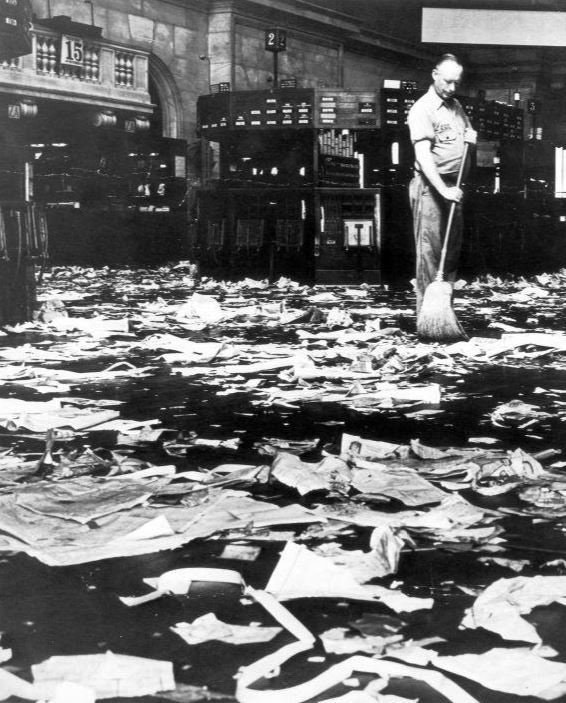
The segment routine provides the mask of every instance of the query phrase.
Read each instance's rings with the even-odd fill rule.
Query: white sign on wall
[[[513,10],[475,9],[431,7],[422,7],[422,29],[421,36],[423,42],[462,44],[536,46],[566,46],[566,13],[561,11]]]

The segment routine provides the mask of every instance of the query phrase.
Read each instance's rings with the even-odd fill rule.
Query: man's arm
[[[414,144],[415,156],[421,170],[429,182],[441,196],[447,200],[455,202],[460,202],[463,196],[463,192],[460,187],[446,185],[440,175],[434,162],[431,150],[431,142],[427,139],[423,139],[418,141]]]

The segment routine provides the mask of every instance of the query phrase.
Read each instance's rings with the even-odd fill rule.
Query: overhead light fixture
[[[38,104],[30,100],[23,100],[19,102],[20,108],[20,113],[22,118],[32,118],[37,116],[38,110]]]
[[[117,116],[114,112],[107,110],[109,111],[104,111],[96,112],[92,117],[92,125],[96,127],[103,127],[107,128],[116,126],[117,122]]]
[[[145,131],[149,130],[150,126],[150,121],[148,117],[144,116],[136,116],[134,121],[135,123],[136,131]]]
[[[8,105],[8,119],[24,119],[37,117],[38,107],[36,103],[30,100],[22,100],[16,103]]]

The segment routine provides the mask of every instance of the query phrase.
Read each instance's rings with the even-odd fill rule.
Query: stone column
[[[232,1],[213,3],[209,15],[208,50],[208,55],[210,62],[210,82],[214,84],[229,81],[234,89],[234,18]]]

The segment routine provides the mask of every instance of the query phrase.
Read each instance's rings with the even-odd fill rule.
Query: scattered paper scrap
[[[51,690],[51,695],[55,692],[57,685],[63,682],[68,682],[85,686],[93,690],[97,698],[131,697],[149,695],[175,688],[172,662],[162,661],[118,654],[109,651],[103,654],[64,656],[54,656],[41,663],[32,666],[34,684],[45,691]]]
[[[170,629],[180,636],[187,644],[194,645],[213,640],[218,640],[230,644],[246,644],[270,641],[282,631],[282,627],[264,627],[256,625],[245,626],[228,624],[217,619],[214,613],[209,613],[196,619],[191,623],[183,622],[177,624]]]
[[[547,576],[537,575],[532,577],[521,576],[509,579],[500,579],[486,588],[468,610],[462,622],[463,627],[473,629],[480,627],[495,632],[505,639],[529,642],[540,645],[541,639],[535,628],[520,615],[528,613],[535,607],[557,602],[566,602],[566,576]]]

